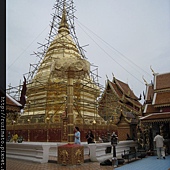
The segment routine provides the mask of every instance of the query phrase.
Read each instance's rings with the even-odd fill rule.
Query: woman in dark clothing
[[[94,143],[94,136],[91,130],[89,130],[88,135],[87,133],[86,137],[88,144],[93,143]]]

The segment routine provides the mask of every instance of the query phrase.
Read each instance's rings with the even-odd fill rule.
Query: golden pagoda
[[[23,113],[17,120],[15,127],[15,130],[18,134],[23,136],[25,140],[30,141],[73,141],[73,137],[68,138],[69,134],[72,136],[74,126],[79,126],[81,133],[81,141],[86,141],[85,136],[89,129],[94,130],[97,137],[107,133],[106,123],[103,118],[98,115],[98,98],[100,94],[100,87],[95,83],[90,75],[90,63],[82,57],[82,56],[70,33],[69,26],[67,19],[67,12],[65,7],[63,7],[63,11],[57,34],[51,43],[35,75],[30,82],[27,82],[26,101]],[[13,127],[10,123],[10,120],[7,120],[7,131],[11,131]],[[112,131],[114,126],[109,130]]]

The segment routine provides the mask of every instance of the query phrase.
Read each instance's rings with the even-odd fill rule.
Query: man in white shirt
[[[165,158],[165,154],[163,145],[164,141],[164,138],[158,133],[160,132],[157,132],[155,137],[154,140],[156,146],[157,152],[157,154],[158,158],[156,159],[160,159],[161,158],[161,154],[164,160]]]

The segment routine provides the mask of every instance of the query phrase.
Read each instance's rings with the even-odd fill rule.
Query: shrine
[[[119,140],[127,140],[131,139],[135,140],[137,138],[136,133],[137,126],[139,122],[139,116],[141,116],[142,112],[142,104],[138,101],[141,99],[141,95],[138,99],[133,92],[127,84],[117,79],[113,76],[113,80],[112,81],[108,80],[107,81],[105,89],[102,94],[102,96],[100,100],[99,101],[99,114],[102,118],[108,122],[108,126],[114,125],[117,127],[117,131],[116,131],[119,137]]]
[[[150,84],[145,81],[146,85],[145,100],[144,105],[144,109],[142,117],[140,119],[141,121],[142,133],[139,132],[139,136],[140,136],[139,140],[142,144],[143,142],[143,147],[147,150],[154,150],[153,140],[154,136],[155,138],[156,132],[160,132],[160,134],[164,137],[164,141],[166,148],[166,153],[170,153],[170,73],[164,73],[160,74],[153,72],[153,82],[152,80]]]

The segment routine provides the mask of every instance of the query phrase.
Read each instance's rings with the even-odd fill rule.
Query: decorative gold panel
[[[67,165],[76,165],[84,163],[84,147],[80,145],[74,144],[68,144],[60,146],[58,148],[58,164]]]

